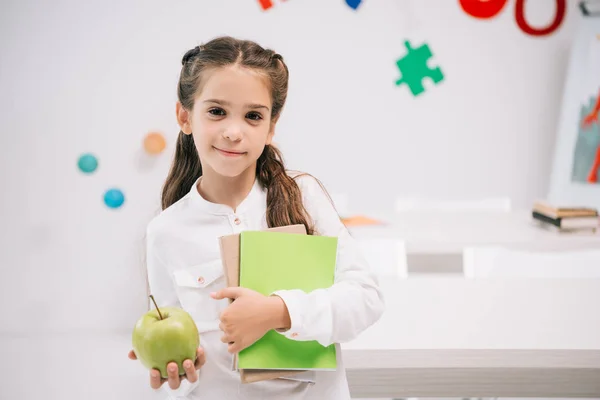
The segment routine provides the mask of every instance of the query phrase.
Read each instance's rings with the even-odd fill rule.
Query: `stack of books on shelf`
[[[586,232],[595,233],[600,230],[600,219],[597,208],[576,206],[561,206],[555,205],[542,201],[538,201],[533,204],[532,215],[533,219],[537,222],[540,227],[546,228],[562,232]]]

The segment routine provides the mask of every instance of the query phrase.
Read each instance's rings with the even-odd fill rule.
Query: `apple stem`
[[[160,312],[159,307],[158,307],[154,298],[153,295],[148,296],[150,297],[156,308],[158,313],[161,320],[163,319],[162,314]]]

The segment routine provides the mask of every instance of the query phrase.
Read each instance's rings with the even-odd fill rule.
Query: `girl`
[[[156,369],[151,371],[151,386],[155,389],[162,388],[170,398],[203,399],[351,399],[338,343],[351,340],[379,319],[383,311],[382,297],[376,281],[319,182],[309,175],[286,173],[279,150],[271,142],[287,96],[288,70],[282,56],[253,42],[221,36],[184,54],[178,88],[177,119],[180,126],[175,158],[162,191],[162,211],[147,227],[147,268],[150,289],[158,305],[182,307],[193,317],[199,329],[202,344],[195,365],[190,359],[184,362],[185,379],[182,383],[175,363],[169,363],[169,379],[161,379]],[[304,224],[308,233],[339,237],[335,282],[332,287],[307,293],[297,290],[282,290],[269,297],[244,288],[226,288],[219,252],[218,237],[247,230],[258,230],[292,224]],[[302,375],[242,385],[238,372],[232,371],[232,355],[249,346],[272,329],[293,340],[315,340],[326,346],[337,343],[338,369],[332,372],[320,371]]]

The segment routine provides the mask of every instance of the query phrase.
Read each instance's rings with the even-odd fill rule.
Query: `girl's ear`
[[[177,120],[181,130],[185,134],[189,135],[192,133],[191,120],[191,115],[189,111],[184,108],[179,100],[176,104],[176,112]]]

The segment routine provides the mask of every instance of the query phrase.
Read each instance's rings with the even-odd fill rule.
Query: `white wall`
[[[464,15],[456,1],[436,0],[413,2],[412,19],[398,0],[365,1],[358,11],[351,10],[342,0],[288,0],[263,13],[254,0],[108,2],[67,0],[52,2],[26,1],[3,2],[0,14],[0,133],[2,180],[2,237],[0,293],[3,306],[2,331],[129,330],[146,305],[142,258],[144,225],[158,209],[160,188],[167,171],[177,129],[174,112],[176,81],[184,51],[221,33],[257,40],[283,54],[291,71],[289,100],[276,135],[290,167],[309,171],[321,178],[332,192],[348,191],[353,208],[361,210],[392,210],[395,195],[454,197],[509,195],[519,207],[546,193],[569,44],[580,14],[572,1],[561,30],[548,38],[531,38],[520,32],[513,19],[514,0],[495,20],[481,22]],[[405,87],[394,86],[399,73],[394,62],[403,55],[409,20],[415,36],[426,37],[447,80],[414,99]],[[169,142],[168,152],[149,165],[140,152],[143,135],[152,128],[164,131]],[[553,16],[554,0],[527,2],[527,13],[532,24],[543,24]],[[103,191],[113,185],[123,188],[127,197],[125,207],[114,212],[102,204]],[[91,150],[100,157],[100,168],[93,176],[84,176],[75,168],[78,155]]]

